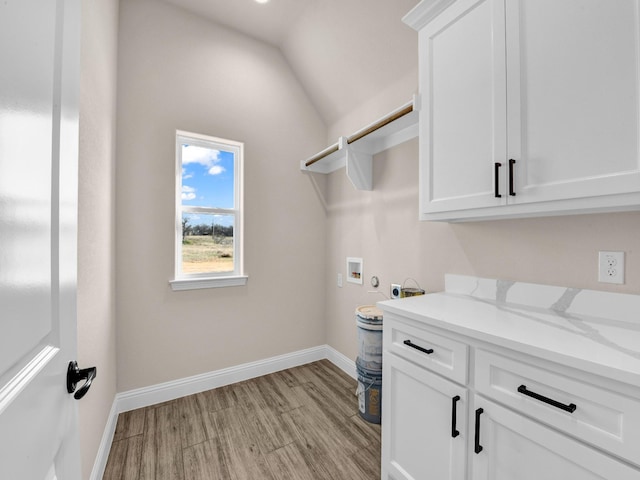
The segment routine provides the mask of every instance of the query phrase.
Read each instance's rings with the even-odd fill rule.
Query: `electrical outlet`
[[[624,252],[600,251],[599,254],[599,258],[598,281],[603,283],[624,284]]]
[[[343,288],[343,278],[341,273],[338,273],[337,276],[337,287]]]
[[[399,299],[401,295],[401,290],[402,286],[399,284],[391,284],[390,289],[390,295],[391,299]]]

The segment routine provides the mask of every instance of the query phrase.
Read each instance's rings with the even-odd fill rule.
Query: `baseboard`
[[[103,435],[90,479],[95,480],[100,480],[103,476],[116,426],[118,414],[128,411],[149,406],[174,399],[265,375],[324,359],[329,360],[352,378],[356,378],[356,363],[327,344],[316,347],[224,369],[116,394]]]
[[[101,440],[91,473],[90,480],[102,480],[106,466],[117,423],[118,414],[117,397],[115,397],[113,402]]]
[[[116,394],[118,406],[118,413],[140,408],[171,400],[242,381],[327,358],[327,347],[323,345],[262,360],[177,380]]]
[[[332,362],[335,365],[342,370],[352,378],[357,379],[356,365],[354,361],[350,359],[329,345],[325,345],[326,353],[325,358]]]

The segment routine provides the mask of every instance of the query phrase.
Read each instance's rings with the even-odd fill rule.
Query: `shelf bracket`
[[[339,137],[340,150],[344,151],[346,155],[346,175],[357,190],[363,190],[368,191],[372,190],[373,164],[373,155],[368,153],[356,150],[353,146],[348,144],[346,137]]]

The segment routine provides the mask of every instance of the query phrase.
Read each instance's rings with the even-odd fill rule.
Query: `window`
[[[175,278],[171,283],[173,290],[244,285],[247,278],[243,273],[242,256],[242,225],[243,143],[180,131],[176,132],[176,199]]]

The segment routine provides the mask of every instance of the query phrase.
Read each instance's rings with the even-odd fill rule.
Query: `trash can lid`
[[[363,319],[381,321],[383,318],[383,313],[377,306],[373,305],[364,305],[358,307],[355,312],[357,316]]]

